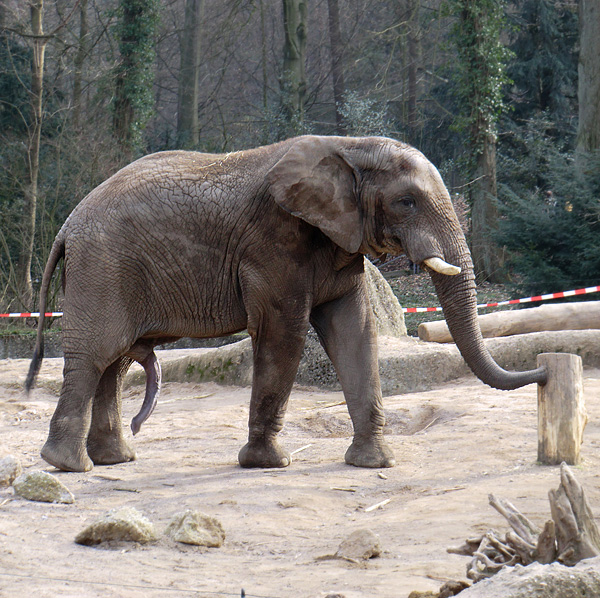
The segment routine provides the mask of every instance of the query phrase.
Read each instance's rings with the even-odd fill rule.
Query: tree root
[[[505,534],[504,538],[493,529],[481,537],[468,539],[462,546],[448,549],[449,553],[459,554],[472,557],[467,569],[467,577],[475,582],[492,576],[505,566],[526,565],[536,562],[546,564],[556,561],[571,567],[583,559],[600,555],[600,533],[594,521],[592,512],[586,500],[582,486],[578,483],[569,467],[563,462],[560,473],[561,481],[559,488],[548,492],[552,519],[547,521],[542,531],[507,501],[489,494],[489,502],[508,522],[512,529]]]

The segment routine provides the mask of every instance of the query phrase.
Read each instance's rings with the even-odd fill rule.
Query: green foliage
[[[595,212],[588,179],[582,182],[570,171],[577,113],[577,3],[551,0],[445,0],[430,2],[342,2],[343,66],[346,100],[342,108],[348,135],[384,134],[402,139],[403,133],[439,167],[450,190],[469,192],[483,138],[497,138],[500,200],[504,205],[502,233],[516,279],[522,270],[527,281],[568,279],[564,286],[575,285],[574,278],[588,277],[577,262],[580,253],[588,268],[597,249],[588,233],[582,235],[582,245],[567,241],[560,230],[553,233],[554,247],[539,231],[576,213],[588,228]],[[176,136],[180,42],[184,3],[161,3],[157,0],[102,0],[89,5],[83,63],[77,67],[75,58],[79,49],[79,11],[58,11],[69,20],[47,44],[44,86],[44,112],[39,183],[39,210],[33,276],[37,281],[54,235],[72,208],[86,193],[138,153],[174,148]],[[265,1],[206,2],[202,32],[202,80],[199,91],[200,149],[215,152],[252,147],[302,133],[329,134],[335,131],[327,3],[304,3],[307,10],[305,30],[306,53],[302,111],[297,107],[298,89],[282,81],[283,16]],[[23,210],[23,186],[27,181],[26,151],[30,126],[31,40],[15,32],[29,30],[28,11],[7,11],[0,41],[0,303],[11,291],[9,282],[22,235],[16,224]],[[73,119],[73,79],[78,67],[82,74],[81,118]],[[58,13],[50,11],[45,29],[50,32],[57,23]],[[408,123],[409,98],[415,102],[416,121]],[[417,67],[416,87],[409,87],[409,67]],[[571,213],[557,207],[560,203],[573,206]],[[159,27],[159,9],[167,16]],[[410,48],[410,32],[419,40]],[[157,63],[160,80],[153,82]],[[548,203],[548,191],[558,204]],[[296,106],[292,114],[283,107]]]
[[[118,10],[118,21],[114,33],[118,40],[121,59],[115,70],[117,90],[113,102],[116,133],[123,143],[131,149],[141,148],[142,134],[154,110],[153,84],[154,80],[155,38],[159,20],[159,10],[160,4],[158,0],[121,0]]]
[[[572,115],[576,112],[577,82],[577,54],[578,28],[577,7],[575,3],[561,3],[548,0],[511,0],[514,10],[509,13],[512,40],[510,46],[514,56],[508,67],[508,74],[514,85],[510,92],[510,102],[513,112],[512,117],[515,122],[529,119],[543,112],[554,124],[554,136],[571,134],[567,127],[571,126]]]
[[[542,293],[600,284],[600,154],[589,156],[586,167],[580,170],[575,165],[573,153],[560,148],[547,133],[549,122],[544,131],[543,122],[538,120],[531,124],[520,144],[521,158],[502,156],[503,183],[498,190],[503,206],[499,240],[508,250],[510,264],[523,280],[523,292]]]
[[[448,0],[447,5],[449,12],[457,18],[451,32],[451,36],[456,46],[459,60],[453,73],[461,108],[456,125],[459,130],[468,131],[475,154],[481,153],[486,138],[496,139],[497,131],[496,122],[505,109],[504,94],[508,79],[505,65],[513,55],[501,42],[500,35],[505,25],[504,0]]]

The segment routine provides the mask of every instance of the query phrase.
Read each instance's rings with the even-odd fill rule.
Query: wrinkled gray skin
[[[463,269],[457,277],[432,272],[432,278],[456,343],[473,372],[489,385],[506,390],[546,380],[543,369],[513,374],[500,369],[484,347],[476,318],[476,294],[470,254],[447,191],[436,168],[416,149],[386,138],[351,138],[306,136],[251,150],[221,156],[179,151],[149,155],[124,168],[88,195],[75,209],[57,236],[43,278],[40,312],[45,312],[45,296],[54,270],[60,258],[65,257],[63,336],[65,363],[62,391],[41,456],[49,463],[63,470],[87,471],[95,464],[124,462],[136,458],[121,432],[120,383],[132,360],[150,359],[146,371],[154,369],[153,346],[178,337],[215,337],[247,329],[253,341],[254,373],[250,410],[248,443],[239,451],[239,463],[245,467],[281,467],[290,464],[290,454],[276,442],[310,322],[314,327],[338,374],[354,427],[354,439],[345,456],[347,464],[368,467],[393,467],[395,459],[382,434],[384,420],[378,370],[376,333],[366,291],[362,255],[407,254],[415,264],[436,256]],[[42,358],[42,318],[27,386],[31,387]],[[150,387],[146,394],[144,419],[154,400]]]

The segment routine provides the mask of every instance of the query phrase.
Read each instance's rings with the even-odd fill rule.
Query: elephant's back
[[[93,191],[77,206],[61,231],[65,239],[65,270],[67,287],[75,288],[76,280],[86,282],[67,296],[81,313],[100,299],[108,314],[126,311],[128,316],[121,319],[133,321],[142,313],[162,331],[162,322],[170,321],[167,332],[177,336],[212,336],[243,328],[245,313],[240,305],[234,276],[242,253],[246,226],[240,225],[240,213],[247,208],[244,202],[251,202],[236,186],[240,181],[226,176],[229,172],[223,162],[229,158],[192,152],[163,152],[146,156],[123,169]],[[202,329],[193,329],[193,322],[203,321]],[[227,170],[217,181],[213,180],[219,170]]]

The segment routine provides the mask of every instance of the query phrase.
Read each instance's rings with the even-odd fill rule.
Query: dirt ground
[[[243,587],[249,598],[321,597],[333,592],[349,598],[362,597],[404,598],[413,590],[437,590],[447,579],[464,579],[467,558],[446,553],[446,548],[493,528],[506,532],[506,522],[488,505],[488,492],[508,499],[540,526],[549,516],[548,489],[559,487],[559,468],[537,466],[536,387],[532,385],[510,393],[492,390],[471,377],[428,391],[385,398],[389,441],[397,455],[397,467],[384,470],[364,470],[346,466],[342,459],[352,433],[342,393],[296,388],[290,402],[282,440],[290,451],[302,448],[289,468],[281,470],[243,470],[237,466],[237,452],[244,443],[250,389],[203,384],[166,383],[156,411],[135,439],[138,461],[99,468],[84,474],[58,472],[40,459],[39,454],[57,398],[56,392],[40,387],[27,398],[20,388],[28,363],[24,360],[0,360],[0,457],[11,453],[21,459],[24,469],[43,469],[57,475],[76,495],[74,505],[37,504],[14,496],[12,489],[0,489],[0,597],[87,597],[240,596]],[[223,548],[209,549],[186,546],[163,539],[152,545],[123,544],[106,548],[81,547],[72,541],[85,524],[111,509],[123,506],[137,507],[163,531],[172,515],[189,507],[218,518],[228,534]],[[573,469],[597,515],[600,510],[600,370],[585,370],[585,393],[590,420],[586,429],[582,465]],[[350,532],[367,527],[379,536],[384,554],[360,565],[340,560],[323,560],[318,557],[333,554]],[[124,396],[124,423],[126,427],[140,405],[143,387],[132,387]],[[44,367],[60,371],[60,360],[46,360]],[[388,504],[374,510],[366,509],[388,499]]]

